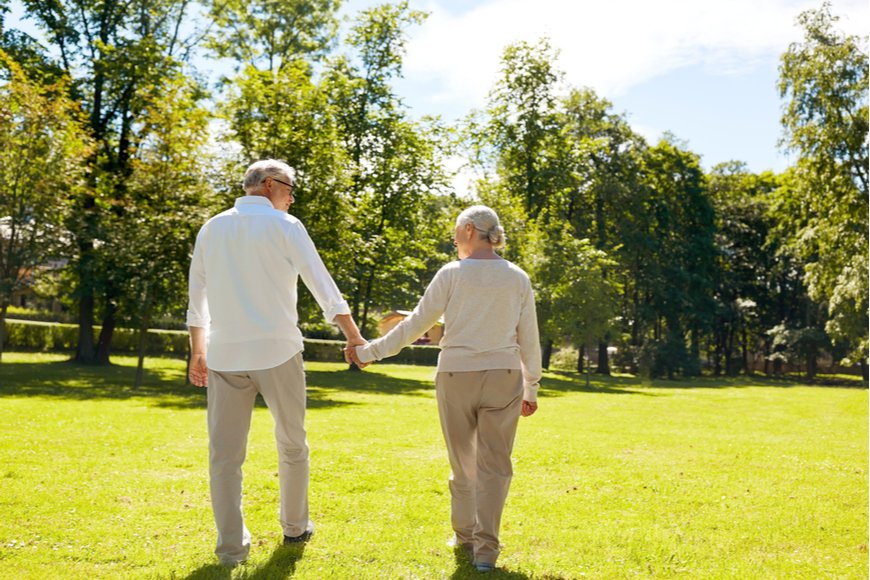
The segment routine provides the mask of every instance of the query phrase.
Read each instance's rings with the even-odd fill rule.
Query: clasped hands
[[[364,339],[360,338],[353,340],[348,340],[343,350],[345,359],[348,364],[354,364],[361,369],[362,369],[372,363],[365,363],[360,360],[357,354],[356,349],[357,346],[363,346],[369,343]]]

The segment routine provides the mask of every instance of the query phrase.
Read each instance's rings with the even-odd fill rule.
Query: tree
[[[572,89],[562,101],[559,113],[559,122],[565,144],[563,170],[570,178],[570,182],[552,204],[562,220],[570,224],[578,238],[589,238],[597,249],[615,257],[623,242],[624,226],[631,221],[630,215],[642,194],[638,179],[642,154],[646,147],[644,140],[631,129],[626,119],[611,112],[611,103],[599,97],[590,89]],[[605,333],[598,345],[598,374],[610,374],[608,347],[615,334]],[[602,268],[601,275],[607,279],[616,280],[622,267],[615,262],[608,268]],[[631,316],[622,316],[623,320],[630,320]]]
[[[349,275],[351,310],[364,332],[368,333],[369,319],[375,307],[390,304],[406,304],[417,299],[423,288],[419,275],[428,269],[427,258],[433,247],[439,247],[451,229],[441,220],[432,221],[424,214],[433,195],[448,190],[442,159],[443,130],[437,120],[415,122],[409,119],[390,82],[400,76],[408,26],[422,22],[424,13],[409,10],[407,1],[392,5],[386,4],[363,11],[350,31],[347,43],[356,50],[357,58],[339,57],[331,62],[325,81],[350,171],[350,230],[353,253]]]
[[[715,262],[713,210],[707,192],[705,178],[700,168],[698,156],[685,149],[671,137],[645,152],[642,168],[642,181],[647,191],[644,201],[645,208],[637,221],[643,235],[631,244],[631,251],[637,252],[635,265],[637,292],[645,303],[634,322],[644,365],[653,376],[664,374],[671,378],[678,372],[688,376],[700,373],[700,340],[711,324],[714,309],[711,282]]]
[[[209,34],[207,45],[219,57],[232,59],[239,66],[252,66],[258,70],[274,73],[297,61],[316,62],[326,56],[334,44],[338,25],[337,12],[341,0],[256,0],[252,1],[230,0],[212,0],[208,5],[215,31]]]
[[[559,152],[556,87],[562,75],[555,67],[556,54],[545,38],[533,45],[521,41],[505,48],[502,58],[501,75],[490,95],[487,113],[489,120],[483,136],[488,145],[477,145],[482,149],[491,148],[497,173],[505,192],[522,203],[525,213],[533,220],[549,204],[550,198],[565,186],[564,180],[565,174],[559,167]]]
[[[771,231],[776,223],[770,211],[773,193],[779,186],[779,182],[770,171],[760,175],[751,174],[741,162],[728,162],[716,166],[707,177],[710,195],[715,211],[716,228],[715,239],[717,254],[713,281],[716,304],[716,312],[712,329],[712,346],[709,357],[713,362],[713,374],[735,375],[742,368],[745,373],[751,374],[749,355],[768,342],[767,330],[784,321],[777,305],[777,291],[787,291],[776,284],[776,277],[781,274],[776,264],[787,257],[777,255],[778,246],[775,242]],[[737,351],[742,362],[738,365]]]
[[[120,286],[112,277],[119,265],[115,260],[114,248],[104,242],[114,236],[112,229],[123,208],[124,189],[130,174],[130,161],[139,142],[148,137],[140,118],[149,104],[162,99],[166,81],[175,76],[191,53],[197,35],[195,31],[188,37],[181,36],[191,5],[187,0],[134,0],[127,2],[107,2],[100,0],[61,0],[50,2],[23,0],[29,17],[36,21],[54,50],[48,61],[70,79],[70,97],[80,103],[87,116],[87,128],[97,146],[89,162],[89,187],[73,200],[75,209],[68,224],[76,250],[74,262],[74,293],[79,309],[79,337],[75,359],[79,361],[108,363],[112,332],[116,324]],[[100,301],[102,305],[102,330],[96,345],[93,336],[94,315]]]
[[[61,258],[64,254],[68,235],[64,228],[64,219],[70,209],[68,197],[84,189],[84,162],[91,150],[91,142],[81,128],[81,116],[79,108],[64,96],[66,88],[62,85],[43,86],[28,79],[18,65],[0,49],[0,65],[8,81],[0,87],[0,357],[2,353],[5,334],[5,321],[12,294],[41,273],[50,258]]]
[[[597,249],[586,239],[577,239],[566,223],[558,230],[547,229],[537,234],[538,243],[532,248],[533,264],[530,274],[535,281],[536,299],[546,335],[559,337],[577,345],[580,356],[578,371],[582,370],[583,351],[594,343],[602,339],[612,327],[617,312],[620,287],[603,273],[616,264],[602,251]]]
[[[779,88],[782,97],[787,99],[782,119],[784,133],[781,145],[797,154],[794,194],[802,201],[794,206],[795,213],[783,217],[790,222],[794,249],[806,262],[805,279],[810,297],[826,304],[829,316],[826,329],[834,340],[849,347],[849,361],[861,362],[867,379],[868,319],[868,215],[868,68],[867,40],[844,35],[833,28],[838,18],[831,14],[829,1],[816,10],[805,11],[797,18],[804,31],[804,41],[792,44],[781,59]]]
[[[206,152],[208,113],[197,105],[196,89],[178,77],[166,90],[166,99],[149,107],[140,118],[147,127],[148,139],[140,143],[131,162],[131,173],[126,191],[124,218],[113,231],[119,236],[111,242],[120,255],[117,262],[124,267],[116,269],[114,275],[122,290],[119,300],[119,311],[139,329],[138,362],[134,388],[138,388],[142,382],[145,338],[153,320],[165,315],[182,315],[187,293],[187,274],[196,233],[214,206],[208,182],[210,164]]]

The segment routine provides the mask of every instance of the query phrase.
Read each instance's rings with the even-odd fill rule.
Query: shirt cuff
[[[373,353],[370,351],[368,343],[367,345],[357,346],[356,349],[357,356],[362,363],[368,363],[372,362],[376,360]]]
[[[336,316],[341,315],[349,315],[350,311],[348,303],[344,300],[340,302],[330,306],[324,313],[325,318],[328,323],[333,324]]]
[[[186,319],[186,324],[188,328],[193,327],[204,328],[208,328],[210,324],[210,319],[203,317],[194,315],[191,311],[188,311]]]
[[[523,391],[524,389],[523,400],[526,401],[533,402],[537,402],[537,392],[540,385],[536,383],[531,385],[524,385]]]

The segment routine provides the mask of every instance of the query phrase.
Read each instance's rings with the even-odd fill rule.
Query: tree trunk
[[[748,341],[749,343],[748,334],[745,326],[742,330],[742,350],[743,358],[744,374],[747,376],[753,376],[753,371],[750,367]]]
[[[866,386],[868,382],[868,363],[866,359],[862,359],[858,362],[861,370],[862,377]]]
[[[148,328],[148,323],[146,320],[140,327],[137,348],[137,354],[138,358],[137,367],[133,388],[138,391],[142,383],[143,373],[144,368],[145,348],[146,339]]]
[[[806,358],[806,378],[808,382],[814,382],[814,379],[817,373],[817,357],[818,353],[817,349],[813,348],[808,354]]]
[[[97,353],[95,362],[100,365],[110,365],[111,343],[114,330],[117,322],[116,317],[116,312],[117,308],[114,304],[109,304],[107,316],[103,319],[97,347]]]
[[[553,341],[550,339],[546,339],[544,343],[544,347],[542,350],[542,365],[543,369],[549,370],[550,362],[552,354],[553,346]]]
[[[82,295],[79,301],[78,333],[78,342],[74,358],[75,362],[91,364],[95,362],[95,349],[93,333],[94,305],[94,300],[92,289],[87,287],[88,283],[84,281],[80,281]]]
[[[601,341],[598,345],[598,363],[596,373],[603,375],[610,376],[611,372],[609,363],[608,346],[607,342]]]
[[[585,346],[579,346],[578,350],[577,373],[583,373],[584,367]]]
[[[720,377],[722,370],[721,360],[722,352],[722,332],[721,328],[717,328],[714,339],[715,341],[713,348],[713,376]]]
[[[0,310],[0,361],[2,361],[2,355],[4,351],[6,338],[6,318],[9,304],[4,301]]]

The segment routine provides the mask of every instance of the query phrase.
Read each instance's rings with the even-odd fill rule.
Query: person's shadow
[[[295,571],[296,563],[302,558],[305,548],[305,543],[286,545],[282,545],[276,548],[268,561],[252,569],[243,566],[235,576],[236,580],[263,580],[285,578],[292,576]],[[234,570],[216,563],[202,566],[187,576],[184,580],[220,580],[232,578]]]
[[[498,566],[493,572],[484,573],[478,572],[473,565],[469,554],[464,552],[462,548],[458,547],[454,549],[454,556],[456,567],[450,577],[451,580],[457,580],[474,579],[478,580],[483,578],[494,579],[526,580],[530,577],[523,573],[509,570]]]

